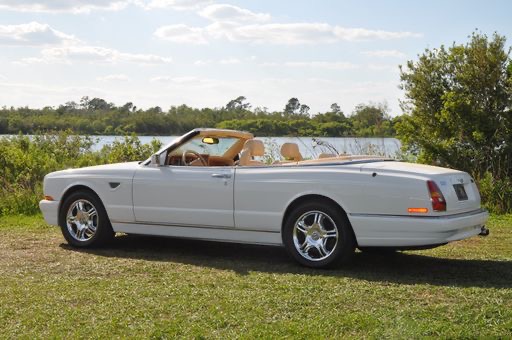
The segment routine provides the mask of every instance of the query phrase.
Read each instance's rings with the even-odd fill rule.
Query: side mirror
[[[150,164],[151,166],[156,167],[160,167],[160,155],[158,154],[153,154],[151,157]]]

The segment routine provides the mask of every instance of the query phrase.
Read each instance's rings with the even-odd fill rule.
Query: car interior
[[[300,165],[305,164],[324,163],[343,160],[352,160],[364,158],[368,158],[370,156],[338,155],[327,153],[321,153],[317,159],[311,159],[305,160],[300,151],[298,144],[290,142],[283,143],[280,149],[281,159],[273,161],[271,164],[264,162],[265,146],[261,140],[255,139],[253,135],[247,132],[231,131],[220,131],[216,130],[214,133],[207,131],[202,131],[197,135],[174,148],[169,151],[166,158],[166,165],[181,166],[238,166],[242,167],[273,166]]]

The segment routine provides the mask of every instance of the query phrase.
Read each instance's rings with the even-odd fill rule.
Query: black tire
[[[302,203],[290,212],[286,219],[283,229],[282,239],[286,248],[291,257],[302,265],[313,268],[328,268],[337,266],[349,262],[354,254],[356,242],[351,226],[347,218],[342,212],[339,207],[335,206],[330,202],[323,200],[316,200],[308,202]],[[318,229],[320,234],[324,230],[328,230],[332,236],[335,227],[337,231],[337,238],[334,242],[334,236],[328,238],[321,235],[314,235],[315,223],[311,224],[310,218],[314,219],[317,212],[323,214],[323,228]],[[310,247],[305,253],[300,251],[301,245],[311,246],[310,242],[314,243],[318,245],[318,242],[326,242],[323,247],[324,253],[315,247]],[[310,225],[306,233],[295,228],[301,220],[307,225]]]
[[[81,190],[73,193],[66,198],[61,206],[59,213],[59,223],[63,236],[70,245],[77,247],[95,247],[103,245],[113,239],[114,233],[106,211],[101,201],[96,194],[91,191],[85,190]],[[73,206],[72,214],[79,214],[78,202],[82,202],[82,207],[90,211],[91,207],[95,209],[96,215],[89,218],[96,230],[92,233],[92,228],[85,228],[83,240],[77,232],[79,227],[88,223],[79,223],[79,219],[75,219],[77,223],[70,223],[68,228],[67,214]]]
[[[398,249],[391,247],[359,247],[358,249],[362,252],[366,254],[376,255],[383,256],[392,256],[398,253]]]

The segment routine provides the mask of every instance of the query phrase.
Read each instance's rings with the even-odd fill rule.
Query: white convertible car
[[[44,180],[44,199],[39,204],[47,223],[60,226],[65,239],[73,246],[82,247],[97,246],[111,239],[116,232],[271,245],[284,245],[293,258],[305,266],[324,267],[349,261],[357,247],[363,251],[411,249],[425,249],[474,236],[489,234],[484,225],[489,214],[481,208],[479,191],[473,180],[467,173],[446,168],[406,163],[380,157],[322,155],[319,159],[303,160],[296,143],[284,143],[281,149],[282,161],[266,164],[258,160],[265,152],[263,143],[246,132],[215,129],[194,129],[163,148],[146,161],[97,166],[59,171],[48,174]]]

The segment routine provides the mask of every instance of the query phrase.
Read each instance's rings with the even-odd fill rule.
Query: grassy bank
[[[58,229],[46,226],[40,217],[0,217],[0,337],[59,337],[204,337],[209,338],[290,336],[302,338],[319,337],[375,337],[406,338],[422,336],[463,337],[495,336],[512,337],[512,215],[491,218],[489,225],[492,234],[486,238],[477,237],[428,251],[408,252],[387,258],[358,253],[353,264],[343,269],[328,271],[312,270],[299,267],[287,257],[283,249],[264,247],[127,236],[118,237],[109,248],[81,251],[67,247]]]

